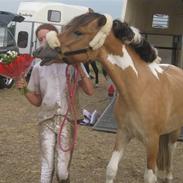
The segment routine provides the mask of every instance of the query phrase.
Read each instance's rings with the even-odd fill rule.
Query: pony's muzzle
[[[43,47],[41,47],[37,48],[37,49],[33,51],[33,56],[37,58],[39,58],[42,48]]]
[[[41,65],[48,65],[48,64],[52,62],[50,61],[57,60],[62,60],[63,56],[62,52],[61,51],[60,47],[57,47],[53,49],[51,48],[47,45],[46,46],[37,48],[33,53],[33,56],[41,59],[42,60]]]

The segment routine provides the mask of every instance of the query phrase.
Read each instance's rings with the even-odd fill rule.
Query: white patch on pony
[[[148,169],[145,171],[144,178],[144,182],[147,183],[156,183],[157,182],[157,178],[155,174],[154,174],[152,169]]]
[[[160,64],[161,60],[162,60],[161,57],[157,56],[155,60],[152,62],[157,62],[155,63]]]
[[[168,180],[173,180],[173,176],[172,172],[169,172],[167,173],[165,178]]]
[[[107,173],[106,171],[107,178],[106,182],[111,182],[115,177],[118,169],[118,165],[121,158],[123,154],[123,150],[119,151],[114,151],[112,154],[112,156],[110,161],[107,167]]]
[[[94,50],[95,50],[101,47],[101,45],[102,47],[104,43],[106,38],[110,32],[113,24],[113,20],[111,16],[109,15],[105,15],[106,17],[106,24],[103,26],[102,27],[92,40],[90,41],[89,46]]]
[[[60,47],[60,43],[57,36],[57,32],[53,31],[49,31],[46,35],[46,39],[48,43],[49,46],[53,49],[53,48]]]
[[[135,67],[134,63],[132,59],[128,53],[125,47],[122,47],[123,55],[124,56],[112,55],[108,55],[107,61],[108,59],[110,63],[118,65],[118,66],[124,70],[129,67],[131,67],[137,76],[138,76],[138,72]]]
[[[160,59],[162,58],[158,56],[158,52],[157,48],[153,47],[152,47],[155,52],[156,56],[156,60],[155,58],[154,62],[159,63],[160,63],[162,59]]]
[[[158,65],[161,67],[161,66],[164,67],[168,67],[172,65],[163,63],[162,65],[162,63]]]
[[[141,42],[142,38],[142,37],[138,29],[134,27],[130,27],[135,35],[134,36],[133,41],[132,42],[136,44],[139,44]]]
[[[153,74],[158,80],[159,78],[158,74],[162,74],[164,70],[160,67],[159,63],[158,65],[155,61],[151,63],[148,65],[148,66]]]

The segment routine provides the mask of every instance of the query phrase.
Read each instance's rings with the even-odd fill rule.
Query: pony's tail
[[[170,167],[170,152],[168,148],[169,141],[170,137],[169,139],[169,134],[164,134],[166,135],[162,135],[160,136],[159,145],[159,150],[157,160],[157,164],[158,170],[163,170],[161,171],[168,169],[166,168]]]

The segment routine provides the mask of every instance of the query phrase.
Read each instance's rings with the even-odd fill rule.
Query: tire
[[[4,78],[5,89],[6,88],[11,88],[13,86],[14,82],[15,81],[11,78]]]
[[[13,86],[14,82],[15,81],[11,78],[7,78],[2,76],[0,76],[0,89],[7,88],[11,88]]]
[[[0,76],[0,89],[3,89],[5,87],[4,82],[4,77],[2,76]]]

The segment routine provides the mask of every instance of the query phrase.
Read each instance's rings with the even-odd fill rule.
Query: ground
[[[38,135],[36,117],[38,109],[30,105],[22,95],[14,88],[0,90],[0,109],[1,113],[0,118],[0,183],[39,183],[40,168]],[[80,126],[79,129],[79,135],[77,145],[73,157],[71,168],[71,183],[105,183],[105,169],[111,156],[115,137],[115,134],[95,131],[90,127]],[[146,159],[145,156],[145,150],[142,144],[136,140],[133,140],[128,146],[123,159],[120,163],[116,181],[116,183],[143,183],[143,177]],[[103,79],[100,78],[100,83],[98,88],[96,88],[94,96],[90,97],[83,95],[81,97],[82,106],[87,109],[92,111],[92,110],[97,109],[100,114],[108,103],[106,88],[106,84]],[[174,179],[173,183],[182,183],[183,177],[182,171],[183,161],[183,143],[178,142],[174,160]]]

